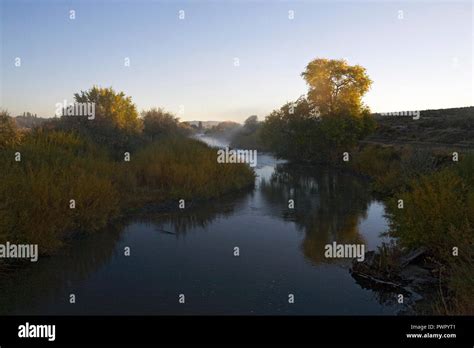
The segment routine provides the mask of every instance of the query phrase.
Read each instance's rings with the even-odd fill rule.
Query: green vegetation
[[[232,121],[225,121],[223,122],[219,122],[218,124],[206,129],[204,133],[208,136],[218,139],[224,142],[230,142],[240,130],[241,126],[240,124]]]
[[[166,136],[189,135],[192,131],[190,126],[184,123],[180,123],[178,119],[172,114],[166,111],[161,108],[154,108],[142,112],[143,125],[144,127],[143,131],[144,135],[148,137],[152,141]]]
[[[400,116],[392,116],[388,117],[375,114],[374,117],[377,123],[377,127],[376,131],[365,139],[367,142],[393,145],[402,144],[408,144],[412,143],[419,147],[457,148],[462,149],[470,149],[474,148],[474,107],[465,107],[463,108],[457,108],[438,110],[428,110],[420,111],[420,116],[418,120],[413,120],[412,117]]]
[[[75,94],[75,102],[80,103],[95,103],[95,118],[91,120],[83,116],[62,116],[59,120],[55,119],[44,125],[45,128],[61,130],[67,132],[74,132],[94,143],[101,145],[109,149],[111,154],[117,154],[124,151],[130,151],[144,145],[143,130],[143,121],[140,117],[130,97],[125,96],[123,92],[118,93],[111,88],[101,88],[94,86],[90,90]]]
[[[425,247],[435,262],[440,265],[440,279],[443,283],[446,294],[439,294],[448,298],[443,300],[442,314],[472,314],[474,310],[474,295],[472,291],[474,284],[474,154],[463,157],[459,163],[428,174],[421,175],[418,180],[411,180],[407,190],[391,198],[388,208],[391,224],[391,235],[397,237],[401,246],[410,248]],[[402,199],[404,203],[404,209],[398,209],[397,204],[398,199]],[[453,248],[457,248],[457,254],[453,254]]]
[[[91,120],[75,116],[52,120],[40,128],[21,134],[6,112],[0,113],[0,159],[2,166],[0,173],[0,242],[36,243],[42,255],[54,253],[72,234],[95,232],[129,210],[136,210],[148,203],[178,206],[178,199],[194,200],[211,198],[252,185],[254,181],[254,172],[245,164],[218,164],[217,152],[203,143],[185,137],[188,128],[181,125],[174,116],[160,109],[153,109],[143,113],[143,120],[139,118],[131,99],[110,89],[95,88],[76,96],[76,101],[96,101],[96,120]],[[125,160],[125,152],[129,153],[130,161]]]
[[[133,197],[141,197],[145,200],[150,200],[154,202],[172,199],[205,199],[219,196],[227,192],[239,190],[254,182],[254,173],[247,165],[223,164],[218,163],[216,151],[199,141],[185,138],[168,137],[153,143],[139,151],[129,169],[133,173],[134,191]]]
[[[242,128],[238,130],[232,138],[231,147],[243,149],[255,149],[261,151],[267,150],[261,141],[261,127],[262,123],[258,121],[258,117],[256,115],[252,115],[246,119]]]
[[[407,189],[410,182],[418,179],[423,175],[427,174],[446,166],[451,162],[451,158],[445,152],[439,151],[431,151],[427,149],[417,149],[410,146],[406,146],[398,149],[390,146],[370,145],[364,145],[353,153],[350,169],[364,175],[370,176],[373,181],[372,185],[373,191],[383,195],[388,196]]]
[[[89,231],[101,228],[118,213],[118,191],[109,178],[113,172],[112,164],[102,152],[76,135],[55,131],[49,132],[37,131],[26,136],[20,145],[4,148],[0,153],[3,168],[0,172],[0,237],[2,242],[8,240],[13,242],[38,244],[42,253],[49,253],[61,246],[66,233],[78,230]],[[77,201],[76,209],[69,209],[70,199]],[[21,162],[15,162],[15,152],[21,153]]]
[[[21,134],[20,134],[14,121],[8,114],[6,111],[2,110],[0,113],[0,149],[18,144],[21,138]]]
[[[373,190],[383,196],[387,203],[387,213],[390,223],[389,235],[396,238],[397,243],[386,250],[379,250],[379,257],[382,264],[386,264],[385,270],[378,270],[390,274],[392,256],[401,254],[401,250],[412,250],[422,247],[426,249],[427,259],[436,265],[438,279],[440,284],[434,306],[428,310],[424,309],[428,314],[473,314],[474,296],[472,290],[474,284],[474,153],[461,155],[458,162],[452,161],[452,154],[442,150],[414,149],[406,144],[403,148],[375,145],[366,145],[354,153],[350,168],[371,178]],[[457,255],[453,254],[453,248],[457,248]],[[403,203],[403,208],[400,207],[400,199]]]
[[[375,124],[368,108],[362,102],[362,96],[370,89],[371,81],[366,74],[365,69],[360,66],[349,66],[345,60],[336,60],[316,59],[309,63],[302,75],[305,79],[309,86],[308,95],[300,97],[296,102],[286,104],[279,109],[272,112],[264,121],[260,131],[261,141],[265,146],[279,156],[296,161],[328,163],[334,162],[344,152],[349,151],[363,138],[373,131]]]

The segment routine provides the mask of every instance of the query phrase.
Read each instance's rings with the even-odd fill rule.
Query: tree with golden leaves
[[[350,66],[345,59],[337,60],[317,58],[309,63],[302,75],[309,86],[308,97],[313,107],[317,108],[321,116],[333,116],[342,115],[346,116],[359,117],[368,112],[368,108],[363,104],[362,99],[365,93],[369,90],[372,83],[366,72],[365,68],[359,65]]]

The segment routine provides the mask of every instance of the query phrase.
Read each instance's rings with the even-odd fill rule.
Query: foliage
[[[306,97],[301,97],[295,102],[286,104],[266,117],[259,135],[264,146],[281,157],[304,162],[339,162],[343,152],[349,152],[359,141],[375,130],[375,123],[369,110],[362,102],[363,95],[369,90],[371,82],[364,68],[358,65],[350,66],[343,60],[315,59],[309,63],[302,75],[310,87]]]
[[[390,221],[390,232],[392,236],[396,237],[399,244],[409,248],[426,247],[430,255],[440,266],[440,281],[448,294],[440,294],[444,306],[437,306],[436,311],[445,314],[472,314],[474,255],[474,191],[473,183],[474,155],[470,154],[461,158],[459,163],[428,174],[422,175],[418,178],[411,181],[406,191],[398,194],[389,201],[388,210]],[[403,199],[404,206],[402,210],[398,207],[398,199]],[[458,248],[458,255],[453,255],[453,248]]]
[[[372,82],[366,73],[366,69],[359,65],[351,66],[344,60],[331,60],[318,58],[309,63],[302,75],[309,86],[308,97],[311,104],[318,109],[322,116],[347,115],[354,117],[361,116],[366,109],[362,102],[362,97],[369,89]]]
[[[352,169],[361,174],[371,177],[373,181],[373,191],[386,195],[392,195],[398,192],[407,190],[411,181],[416,180],[421,176],[440,169],[446,166],[447,160],[446,155],[426,150],[414,148],[409,146],[399,149],[390,146],[370,145],[365,145],[353,153],[351,164]]]
[[[419,180],[412,182],[410,191],[398,195],[397,199],[402,199],[404,203],[404,209],[397,209],[392,206],[392,226],[396,236],[400,238],[401,243],[409,247],[415,247],[426,246],[435,254],[445,258],[446,253],[450,253],[452,237],[446,232],[453,228],[455,232],[459,230],[465,222],[474,223],[474,210],[469,211],[469,205],[467,201],[469,189],[461,178],[451,169],[445,169],[430,175],[422,176]]]
[[[21,138],[21,134],[18,130],[14,120],[9,116],[8,112],[4,110],[0,110],[0,149],[9,146],[15,145],[19,142]]]
[[[243,128],[244,132],[248,134],[255,132],[259,126],[258,117],[257,115],[251,115],[253,116],[249,116],[244,122],[244,124]]]
[[[137,153],[132,165],[131,169],[135,177],[135,187],[139,192],[143,192],[155,201],[169,199],[200,199],[216,197],[226,192],[242,189],[254,181],[254,173],[247,165],[218,163],[216,150],[199,141],[185,138],[166,138],[150,145]]]
[[[214,126],[213,126],[205,131],[206,134],[213,137],[225,139],[231,139],[241,127],[239,123],[231,121],[223,121]]]
[[[258,121],[258,117],[256,115],[252,115],[247,118],[244,122],[243,127],[236,132],[233,136],[231,140],[231,146],[235,148],[248,149],[254,149],[262,151],[265,151],[265,147],[263,145],[261,141],[261,127],[262,123]]]
[[[293,160],[305,162],[329,162],[339,158],[342,152],[349,151],[356,145],[357,141],[371,132],[374,126],[371,116],[367,112],[358,118],[347,115],[335,115],[331,117],[319,117],[306,97],[301,97],[295,102],[286,104],[278,110],[273,111],[265,120],[262,125],[260,135],[261,140],[264,145],[279,156]]]
[[[95,86],[86,91],[74,94],[76,102],[81,103],[95,103],[95,117],[93,125],[97,127],[111,127],[128,132],[133,133],[140,132],[142,128],[142,125],[135,106],[132,102],[131,97],[127,97],[123,92],[116,93],[112,88],[100,88]]]
[[[114,162],[104,147],[76,134],[57,131],[47,131],[40,129],[25,136],[22,143],[13,148],[9,147],[0,150],[0,159],[2,166],[0,173],[0,242],[37,243],[42,254],[50,254],[57,250],[73,232],[93,232],[99,230],[119,215],[122,208],[137,208],[148,202],[155,203],[178,199],[201,199],[213,197],[249,186],[254,180],[253,171],[245,164],[218,164],[216,150],[200,142],[177,136],[165,138],[146,147],[134,154],[131,162]],[[13,156],[16,151],[21,152],[21,162],[16,162]],[[70,209],[71,198],[77,203],[75,209]]]
[[[62,116],[57,124],[47,125],[53,128],[70,132],[76,132],[98,144],[108,147],[111,153],[116,153],[120,151],[129,151],[133,148],[143,145],[140,137],[143,127],[142,121],[139,117],[137,110],[130,97],[125,96],[124,92],[116,92],[111,88],[102,88],[95,86],[88,90],[75,94],[75,101],[78,103],[95,103],[95,116],[92,120],[86,117],[74,116]]]
[[[60,132],[54,132],[47,134],[43,132],[35,132],[26,137],[21,145],[14,150],[21,152],[21,162],[14,161],[13,151],[9,147],[0,152],[3,169],[0,174],[0,240],[25,243],[38,243],[41,253],[49,253],[61,246],[66,233],[79,230],[90,231],[98,229],[106,225],[108,221],[117,214],[118,194],[108,177],[111,169],[105,158],[77,136]],[[77,201],[76,209],[69,209],[70,199]]]
[[[149,110],[142,112],[142,117],[143,121],[144,129],[143,129],[145,136],[149,137],[152,141],[164,136],[176,135],[189,133],[189,129],[183,125],[179,124],[179,119],[172,114],[168,112],[161,108],[152,108]]]

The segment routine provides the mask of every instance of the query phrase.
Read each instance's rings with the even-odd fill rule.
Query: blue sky
[[[253,113],[262,118],[274,109],[306,93],[307,87],[300,75],[309,61],[317,57],[332,58],[346,58],[350,63],[363,65],[374,82],[364,101],[377,112],[444,108],[473,105],[473,14],[471,1],[331,1],[138,1],[41,1],[1,0],[1,93],[0,106],[15,115],[28,111],[44,116],[53,116],[56,102],[72,101],[74,93],[98,85],[123,91],[132,97],[139,110],[161,106],[175,113],[184,120],[243,120]],[[15,57],[21,57],[21,67],[15,67]],[[185,19],[179,19],[179,10],[185,10]],[[125,57],[130,58],[130,67],[124,66]],[[75,10],[76,19],[70,19],[70,10]],[[294,19],[289,19],[290,10],[294,11]],[[239,60],[240,66],[234,66],[235,58]]]

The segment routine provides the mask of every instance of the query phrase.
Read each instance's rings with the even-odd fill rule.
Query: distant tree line
[[[194,130],[186,123],[180,122],[179,118],[161,108],[153,108],[139,112],[130,97],[121,92],[117,92],[112,88],[103,88],[95,86],[90,89],[73,95],[76,103],[95,103],[95,115],[93,120],[80,116],[63,116],[50,119],[37,118],[31,115],[15,117],[16,122],[6,120],[10,118],[7,112],[3,110],[0,131],[1,135],[17,130],[17,125],[21,127],[26,123],[30,129],[40,127],[45,130],[55,130],[75,133],[109,149],[116,153],[116,150],[135,149],[148,143],[166,136],[189,135]],[[4,137],[0,139],[0,143],[12,142]]]

